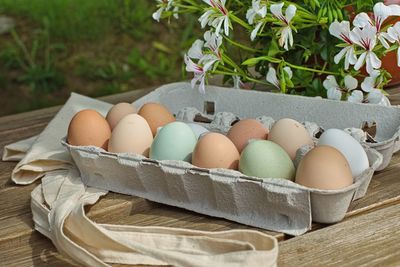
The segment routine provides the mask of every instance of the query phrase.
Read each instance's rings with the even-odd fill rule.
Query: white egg
[[[369,168],[369,163],[367,155],[365,151],[359,142],[347,133],[341,130],[337,129],[327,129],[321,136],[318,141],[318,145],[326,145],[334,147],[338,150],[344,155],[348,162],[352,172],[353,177],[356,177]]]
[[[209,132],[209,130],[202,126],[198,124],[194,123],[187,123],[188,127],[189,125],[190,127],[195,134],[197,139],[202,135]]]

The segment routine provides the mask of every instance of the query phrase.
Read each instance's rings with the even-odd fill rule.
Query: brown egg
[[[313,141],[311,136],[302,124],[292,119],[286,118],[281,119],[274,123],[268,135],[268,140],[269,140],[281,146],[289,155],[292,160],[295,158],[297,150],[304,145],[313,145]]]
[[[72,145],[77,146],[93,146],[102,147],[103,149],[107,149],[107,144],[109,139],[111,135],[111,130],[109,125],[103,116],[99,112],[89,109],[85,109],[87,110],[82,110],[75,114],[71,121],[69,125],[67,138],[67,142]]]
[[[352,173],[346,158],[336,149],[330,146],[321,145],[314,148],[307,153],[300,162],[296,174],[295,182],[307,187],[319,189],[332,190],[345,188],[353,183]]]
[[[206,168],[216,168],[237,169],[240,155],[238,151],[232,141],[224,135],[219,133],[207,133],[199,139],[196,145],[192,155],[192,164],[199,167]]]
[[[146,119],[151,129],[153,136],[155,136],[157,132],[157,128],[161,127],[171,122],[175,121],[175,118],[172,113],[167,110],[163,105],[156,103],[147,103],[142,106],[138,112],[139,115]]]
[[[106,117],[106,119],[112,129],[114,129],[114,128],[122,118],[129,114],[133,114],[136,113],[136,109],[133,105],[128,103],[123,102],[115,105],[110,109]]]
[[[259,139],[264,140],[267,138],[269,130],[262,125],[261,123],[254,119],[245,119],[238,122],[231,127],[226,136],[233,142],[240,154],[244,148],[248,143],[252,139]]]

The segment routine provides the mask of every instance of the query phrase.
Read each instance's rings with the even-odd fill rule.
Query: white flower
[[[261,4],[261,0],[253,0],[251,8],[248,9],[246,14],[246,18],[251,26],[255,22],[256,18],[257,20],[265,18],[265,17],[267,13],[267,8],[265,4]],[[250,38],[253,41],[255,38],[260,29],[263,24],[263,21],[259,21],[254,28],[251,33]]]
[[[199,19],[202,28],[203,28],[207,25],[209,25],[215,28],[216,35],[219,35],[223,25],[223,27],[225,35],[228,36],[229,34],[229,30],[230,24],[228,11],[225,6],[225,4],[226,0],[204,0],[202,1],[206,3],[212,7],[212,9],[207,10]]]
[[[221,46],[222,42],[222,36],[218,35],[211,31],[206,31],[204,34],[204,38],[205,42],[204,46],[210,49],[213,54],[220,59],[221,59],[221,54],[219,48]]]
[[[324,81],[323,83],[323,87],[327,90],[327,97],[328,99],[337,100],[341,100],[342,96],[342,91],[347,91],[349,92],[357,88],[358,84],[358,80],[353,77],[349,75],[346,75],[344,79],[344,87],[342,88],[340,87],[335,78],[333,75],[328,75]]]
[[[361,84],[361,88],[363,91],[368,93],[372,91],[373,90],[377,89],[377,88],[382,81],[381,77],[378,81],[377,79],[380,75],[380,71],[378,70],[374,70],[370,75],[370,76],[364,78],[364,80]]]
[[[162,14],[165,11],[169,11],[171,8],[174,0],[155,0],[158,2],[158,6],[160,6],[160,7],[157,11],[152,14],[153,19],[159,22]],[[173,16],[176,18],[178,18],[178,13],[176,12],[180,9],[176,6],[173,10],[174,14]]]
[[[343,21],[339,23],[337,20],[330,25],[329,30],[330,34],[340,39],[348,45],[342,49],[334,58],[334,61],[337,65],[343,57],[344,55],[345,57],[345,63],[344,65],[346,70],[348,69],[350,64],[354,65],[357,61],[357,58],[355,54],[353,43],[350,38],[350,23],[347,21]]]
[[[381,2],[374,5],[373,12],[374,12],[372,20],[367,14],[363,12],[359,14],[355,17],[353,21],[353,25],[360,28],[364,28],[368,25],[374,26],[376,29],[376,33],[378,38],[384,47],[388,49],[390,47],[381,32],[382,26],[385,20],[390,16],[400,16],[400,5],[389,5],[387,6]]]
[[[276,70],[271,66],[270,66],[266,76],[267,83],[268,82],[270,83],[279,89],[281,89],[280,84],[280,83],[277,77]],[[284,67],[283,69],[287,74],[290,80],[293,77],[293,73],[290,67]]]
[[[246,18],[251,26],[253,24],[255,19],[258,18],[263,18],[266,16],[267,12],[267,8],[265,4],[261,4],[261,0],[253,0],[251,8],[248,9],[246,14]]]
[[[366,25],[363,29],[358,28],[354,28],[350,33],[350,40],[365,50],[360,56],[357,61],[354,67],[358,71],[364,64],[366,61],[366,70],[370,75],[373,70],[381,67],[381,61],[373,51],[376,44],[376,32],[377,32],[376,28],[370,25]]]
[[[186,71],[188,72],[192,72],[194,73],[194,77],[191,81],[191,85],[193,89],[199,81],[199,91],[204,94],[205,92],[205,83],[207,72],[213,64],[216,61],[207,62],[202,66],[193,62],[188,55],[185,55],[184,59],[186,66]]]
[[[399,46],[397,50],[397,64],[400,68],[400,22],[396,22],[396,23],[394,26],[390,27],[387,29],[387,33],[382,33],[385,37],[387,39],[392,43],[397,42]]]
[[[385,106],[390,106],[390,102],[387,97],[383,95],[382,91],[378,88],[380,84],[381,84],[383,80],[381,76],[380,75],[380,71],[378,70],[374,70],[368,77],[364,78],[364,80],[361,84],[361,88],[363,91],[368,93],[366,101],[369,103],[373,104],[377,104]]]
[[[270,6],[270,10],[273,15],[282,22],[284,26],[279,30],[278,35],[280,35],[279,44],[282,48],[283,46],[285,50],[289,50],[289,45],[292,46],[293,44],[293,37],[292,30],[290,26],[290,23],[293,17],[295,16],[297,8],[294,5],[290,4],[287,8],[284,16],[282,12],[282,8],[284,5],[283,1],[282,3],[277,4],[273,4]]]

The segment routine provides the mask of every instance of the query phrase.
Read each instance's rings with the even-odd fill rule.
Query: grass
[[[193,41],[195,28],[198,24],[192,17],[184,18],[187,28],[181,28],[178,23],[167,26],[153,21],[151,15],[155,8],[155,2],[146,0],[59,0],[55,1],[43,0],[0,0],[0,15],[10,16],[17,22],[13,33],[0,35],[0,107],[0,115],[8,114],[61,103],[69,96],[70,90],[92,96],[97,96],[156,85],[182,79],[182,51],[187,49]]]

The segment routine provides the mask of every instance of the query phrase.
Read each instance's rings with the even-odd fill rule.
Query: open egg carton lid
[[[176,115],[183,110],[190,108],[193,116],[188,116],[183,120],[188,121],[196,115],[193,111],[200,110],[204,118],[196,118],[198,123],[203,119],[205,123],[212,121],[216,122],[215,116],[217,115],[226,120],[231,118],[220,114],[231,113],[236,115],[240,118],[255,118],[267,116],[277,120],[283,118],[291,118],[301,122],[313,122],[323,129],[335,128],[342,129],[348,129],[354,137],[369,147],[374,148],[383,155],[383,161],[378,170],[384,169],[390,162],[392,155],[400,149],[400,107],[387,107],[378,105],[354,103],[317,98],[244,90],[212,86],[206,86],[206,94],[200,94],[197,89],[192,89],[189,83],[185,82],[166,84],[134,102],[135,107],[139,107],[148,102],[154,102],[161,103]],[[360,137],[360,129],[365,130],[365,135]]]

